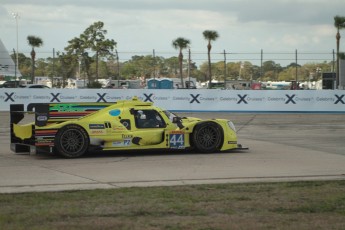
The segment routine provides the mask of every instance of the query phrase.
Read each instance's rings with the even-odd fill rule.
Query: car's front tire
[[[196,125],[192,134],[192,138],[193,144],[196,149],[197,150],[204,153],[210,153],[219,151],[221,147],[223,140],[223,133],[222,129],[219,124],[212,122],[203,122],[201,123]]]
[[[56,136],[55,141],[55,148],[58,154],[64,157],[69,158],[75,158],[79,157],[83,155],[87,152],[89,145],[90,141],[87,132],[81,127],[77,125],[67,125],[59,130]]]

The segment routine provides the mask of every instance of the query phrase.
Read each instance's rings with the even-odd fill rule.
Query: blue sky
[[[214,61],[223,58],[221,54],[225,49],[227,53],[236,53],[227,57],[229,61],[236,61],[249,58],[253,61],[260,58],[260,50],[264,50],[265,58],[269,58],[268,53],[288,53],[287,56],[272,55],[272,59],[294,58],[295,49],[300,53],[321,53],[308,56],[316,61],[330,58],[332,50],[336,50],[334,19],[335,15],[345,16],[343,0],[211,0],[100,0],[96,1],[82,0],[61,0],[57,1],[41,0],[1,0],[0,11],[0,38],[9,51],[16,47],[16,21],[10,13],[18,13],[19,51],[29,55],[30,49],[27,43],[26,36],[31,35],[42,37],[45,46],[37,49],[37,57],[43,57],[52,56],[52,50],[61,51],[67,46],[67,41],[78,36],[90,25],[97,21],[105,22],[105,28],[108,32],[106,37],[117,41],[117,49],[123,61],[134,55],[144,55],[151,54],[154,48],[156,55],[168,57],[176,56],[177,52],[171,45],[172,41],[178,37],[184,37],[191,41],[191,50],[194,61],[201,62],[207,58],[205,54],[207,44],[202,35],[203,30],[216,30],[220,36],[213,44]],[[341,44],[345,50],[345,34]],[[284,60],[289,63],[293,61]],[[251,53],[245,55],[241,53]]]

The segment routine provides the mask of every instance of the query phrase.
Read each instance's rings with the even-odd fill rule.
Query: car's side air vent
[[[111,128],[111,123],[109,122],[105,122],[105,128]]]

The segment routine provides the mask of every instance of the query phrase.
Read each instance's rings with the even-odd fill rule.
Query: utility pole
[[[52,83],[52,89],[54,86],[54,77],[56,77],[55,74],[55,48],[53,48],[53,67],[52,72],[53,70],[52,77],[51,81]]]
[[[263,69],[263,49],[261,49],[261,55],[260,59],[261,63],[260,68],[260,78],[262,81]]]
[[[17,48],[16,53],[16,65],[15,76],[17,79],[17,67],[19,70],[18,52],[19,54],[18,45],[18,22],[19,14],[16,12],[15,14],[13,11],[12,16],[15,18],[16,22],[16,44]]]
[[[338,73],[339,72],[335,73],[335,63],[337,62],[337,66],[339,66],[338,63],[338,53],[337,55],[337,59],[335,62],[335,52],[333,48],[333,59],[332,74],[333,72],[332,77],[333,75],[332,81],[333,81],[337,78],[338,74]],[[337,72],[338,70],[338,69],[336,70]]]
[[[296,69],[295,70],[296,74],[295,72],[296,76],[295,75],[296,78],[296,89],[298,89],[298,64],[297,63],[298,59],[297,48],[295,51],[295,55]]]
[[[15,75],[17,81],[17,62],[15,62]],[[15,51],[15,49],[13,49],[13,52],[16,57],[17,55]]]
[[[188,85],[189,89],[191,85],[190,74],[190,70],[191,56],[191,51],[189,47],[188,54],[188,70],[187,68],[188,73],[187,71],[188,77],[188,81],[189,81]]]
[[[117,69],[118,73],[117,78],[118,83],[117,87],[119,87],[119,86],[120,78],[119,80],[120,76],[120,71],[119,60],[119,56],[117,50],[118,49],[115,49],[116,55],[117,65]]]
[[[156,67],[155,69],[156,65],[155,53],[155,49],[153,49],[153,76],[155,80],[156,76]]]
[[[224,87],[226,90],[226,84],[227,70],[227,63],[226,56],[226,52],[224,49]]]
[[[337,48],[337,57],[336,62],[337,60],[337,65],[336,74],[335,85],[334,89],[337,89],[339,84],[339,74],[340,70],[339,67],[340,63],[339,58],[339,48],[340,44],[339,46],[341,36],[339,32],[339,30],[340,26],[337,27],[336,41],[337,43],[336,42]]]

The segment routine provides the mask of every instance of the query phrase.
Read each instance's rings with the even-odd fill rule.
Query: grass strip
[[[345,229],[345,180],[333,181],[266,183],[223,184],[157,187],[123,188],[119,189],[78,191],[52,192],[9,194],[0,194],[0,229],[293,229]]]

